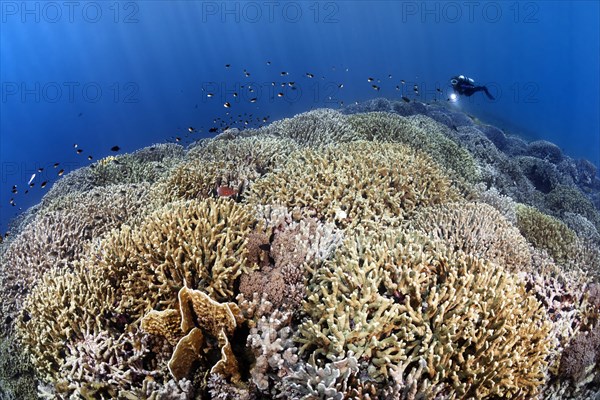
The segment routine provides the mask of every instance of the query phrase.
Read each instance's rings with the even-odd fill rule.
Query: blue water
[[[1,1],[0,76],[2,87],[0,122],[0,232],[17,212],[38,202],[45,191],[38,184],[57,179],[52,163],[59,162],[66,171],[88,164],[88,154],[96,160],[112,153],[109,148],[118,144],[123,152],[180,137],[183,144],[208,135],[214,118],[236,117],[230,126],[258,126],[267,115],[269,121],[317,107],[335,107],[380,96],[394,98],[404,95],[414,98],[412,84],[420,85],[420,101],[445,101],[448,94],[448,78],[462,73],[491,88],[497,100],[490,101],[480,93],[460,100],[456,107],[529,140],[544,139],[557,143],[569,157],[585,158],[600,166],[600,81],[599,6],[597,1],[565,2],[419,2],[408,1],[270,2],[150,1],[130,2],[41,2]],[[24,194],[29,179],[39,167],[46,168],[34,180],[37,185]],[[186,137],[189,125],[201,131]],[[279,84],[294,81],[296,90]],[[18,195],[11,194],[12,185],[18,186]],[[84,151],[78,156],[74,144]],[[13,197],[17,206],[8,204]]]

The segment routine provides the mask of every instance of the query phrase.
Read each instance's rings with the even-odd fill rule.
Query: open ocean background
[[[489,87],[497,99],[492,102],[479,93],[452,106],[528,140],[545,139],[559,145],[568,156],[587,159],[600,167],[600,9],[598,1],[443,2],[399,1],[216,2],[208,1],[70,2],[2,1],[0,29],[0,233],[15,214],[38,202],[57,177],[59,168],[67,172],[114,153],[110,147],[119,146],[123,154],[154,143],[181,139],[182,144],[213,135],[208,129],[222,126],[257,127],[265,116],[270,121],[319,107],[338,107],[377,97],[396,99],[403,95],[421,101],[446,101],[450,76],[464,74]],[[26,187],[33,172],[37,174],[32,188]],[[421,88],[417,99],[412,88],[415,83]],[[297,90],[280,84],[293,81]],[[10,193],[15,184],[19,194]],[[187,127],[199,130],[191,135]],[[49,181],[43,190],[39,183]],[[382,88],[375,92],[372,83]]]

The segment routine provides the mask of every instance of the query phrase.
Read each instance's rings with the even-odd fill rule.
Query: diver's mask
[[[456,78],[452,78],[454,79],[450,79],[452,80],[450,81],[452,86],[453,86],[457,85],[458,81]]]

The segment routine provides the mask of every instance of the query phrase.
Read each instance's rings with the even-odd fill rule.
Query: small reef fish
[[[120,148],[119,146],[113,146],[111,149],[111,151],[116,152],[117,152],[121,149]]]
[[[234,188],[224,185],[222,185],[217,187],[216,191],[218,196],[221,197],[229,197],[234,196],[238,194],[238,191]]]
[[[36,176],[35,172],[30,178],[28,182],[28,185],[31,185]]]
[[[64,169],[62,169],[58,171],[58,176],[62,176],[64,173]]]

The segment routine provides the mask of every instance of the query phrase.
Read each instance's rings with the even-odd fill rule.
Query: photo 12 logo
[[[339,22],[339,6],[336,2],[328,1],[301,2],[291,1],[286,1],[282,2],[274,1],[266,1],[262,2],[250,1],[203,1],[201,4],[201,20],[203,23],[216,21],[224,23],[266,23],[284,22],[287,23],[297,23],[303,20],[307,20],[316,23],[324,23],[329,24]]]
[[[117,23],[135,23],[139,22],[140,9],[138,3],[131,1],[126,2],[112,1],[60,1],[0,1],[1,23],[79,23],[98,23],[102,21],[107,21]]]
[[[477,22],[496,23],[506,20],[512,21],[514,23],[535,23],[539,22],[539,18],[540,5],[536,2],[482,1],[465,1],[461,2],[455,1],[400,1],[401,17],[403,23],[411,22],[432,23],[462,23],[466,22],[471,23]]]
[[[139,87],[137,83],[133,82],[127,82],[123,83],[117,82],[106,83],[94,82],[80,82],[72,81],[58,82],[54,81],[46,82],[24,82],[8,81],[1,84],[1,101],[3,104],[12,102],[29,103],[97,103],[103,100],[115,103],[138,103]]]

